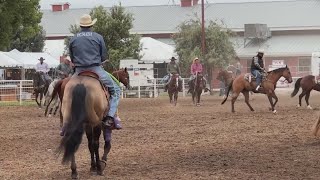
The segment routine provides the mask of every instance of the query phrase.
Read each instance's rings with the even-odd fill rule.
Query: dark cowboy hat
[[[39,61],[44,60],[46,60],[42,57],[39,57],[41,58],[37,60],[41,60]]]
[[[174,57],[171,57],[170,60],[178,60]]]

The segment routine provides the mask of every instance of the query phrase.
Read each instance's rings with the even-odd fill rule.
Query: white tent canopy
[[[23,66],[23,64],[10,57],[5,54],[5,52],[0,52],[0,67],[19,67]]]
[[[59,65],[59,61],[51,56],[47,53],[41,53],[25,52],[21,52],[15,49],[9,52],[4,52],[5,55],[18,62],[19,62],[21,67],[28,69],[33,69],[39,61],[38,59],[41,57],[43,57],[44,58],[46,63],[48,64],[49,68],[54,68],[58,66]]]
[[[140,46],[141,44],[142,48],[139,55],[142,56],[141,61],[143,61],[146,63],[151,63],[156,62],[154,63],[170,62],[170,58],[172,57],[176,57],[177,59],[177,55],[175,52],[175,48],[172,46],[164,43],[155,39],[148,37],[142,37],[140,41]]]

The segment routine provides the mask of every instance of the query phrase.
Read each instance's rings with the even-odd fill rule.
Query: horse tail
[[[58,94],[61,89],[61,86],[63,82],[63,80],[59,80],[61,81],[58,81],[56,85],[54,87],[51,97],[51,99],[47,105],[45,111],[45,118],[47,115],[48,109],[51,103],[55,98],[57,94]],[[61,99],[60,100],[61,102]]]
[[[294,97],[298,92],[300,87],[300,83],[302,79],[303,78],[298,78],[300,79],[296,79],[298,80],[296,81],[294,90],[291,94],[291,97]]]
[[[62,162],[65,163],[71,160],[78,148],[81,143],[83,134],[84,132],[84,124],[87,118],[86,102],[85,101],[87,93],[87,91],[84,85],[83,84],[79,84],[74,87],[72,95],[72,101],[70,111],[71,111],[70,118],[65,126],[65,135],[61,141],[60,147],[59,149],[65,148],[64,149],[64,154]]]
[[[231,88],[232,90],[232,85],[234,80],[232,80],[228,87],[228,89],[227,94],[225,98],[221,104],[222,105],[225,103],[229,95]]]
[[[319,120],[317,120],[312,129],[312,134],[315,136],[317,136],[320,126],[320,115],[318,119]]]

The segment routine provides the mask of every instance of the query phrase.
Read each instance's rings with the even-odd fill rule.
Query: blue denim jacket
[[[78,33],[70,40],[69,49],[71,61],[74,63],[75,67],[86,67],[97,66],[101,65],[104,60],[106,60],[107,56],[107,49],[103,38],[100,34],[93,32],[88,28],[82,28],[81,32]]]

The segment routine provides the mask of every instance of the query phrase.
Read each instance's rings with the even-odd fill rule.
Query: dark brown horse
[[[46,82],[43,72],[35,72],[35,74],[33,76],[33,87],[35,96],[35,100],[39,108],[43,107],[42,106],[42,100],[44,96],[47,92],[49,86],[51,82]],[[38,102],[38,98],[40,99]]]
[[[170,82],[168,84],[168,93],[170,101],[171,104],[172,102],[175,106],[177,103],[179,88],[179,75],[177,74],[172,74],[172,76]]]
[[[202,74],[200,73],[198,74],[197,74],[195,79],[194,79],[192,83],[193,83],[192,89],[191,90],[193,103],[197,105],[195,106],[200,106],[200,101],[201,95],[203,91],[205,88],[204,78]]]
[[[59,147],[65,149],[63,162],[71,161],[72,178],[77,178],[78,174],[76,168],[74,155],[81,141],[80,136],[85,130],[88,141],[88,146],[91,156],[91,165],[90,172],[96,172],[100,175],[102,175],[107,162],[107,156],[111,148],[111,136],[112,130],[108,129],[101,129],[100,122],[102,118],[101,115],[104,114],[104,110],[108,105],[108,100],[102,91],[99,81],[91,77],[79,76],[73,78],[69,78],[61,80],[60,85],[55,87],[52,100],[58,93],[62,103],[62,114],[61,116],[62,120],[65,124],[64,136],[61,142],[61,146]],[[126,68],[112,73],[117,79],[127,87],[129,87],[129,75]],[[102,130],[105,142],[103,155],[101,161],[99,157],[99,140],[101,133]],[[84,130],[80,125],[85,123]],[[84,116],[87,121],[83,122]]]
[[[271,107],[270,111],[271,110],[275,113],[276,113],[275,106],[278,101],[278,98],[275,93],[276,84],[280,77],[284,77],[290,84],[292,82],[292,78],[291,73],[288,67],[286,65],[286,67],[273,70],[273,71],[268,72],[262,83],[263,90],[258,93],[266,94],[268,97]],[[244,74],[246,75],[241,75],[235,78],[231,84],[228,88],[227,96],[221,104],[225,103],[229,95],[231,88],[233,92],[232,97],[231,106],[232,104],[232,112],[235,112],[234,108],[234,104],[236,100],[240,93],[241,91],[245,97],[245,101],[251,111],[254,111],[249,102],[249,91],[254,91],[256,84],[255,80],[251,74]],[[275,99],[275,102],[273,102],[273,99]]]
[[[311,91],[313,90],[320,91],[320,84],[318,84],[315,76],[311,75],[308,75],[301,78],[297,79],[294,90],[291,95],[291,97],[294,97],[298,92],[301,86],[302,91],[300,95],[299,96],[299,102],[298,107],[301,107],[301,100],[305,95],[305,99],[307,106],[307,108],[312,109],[312,108],[309,103],[309,99]]]

